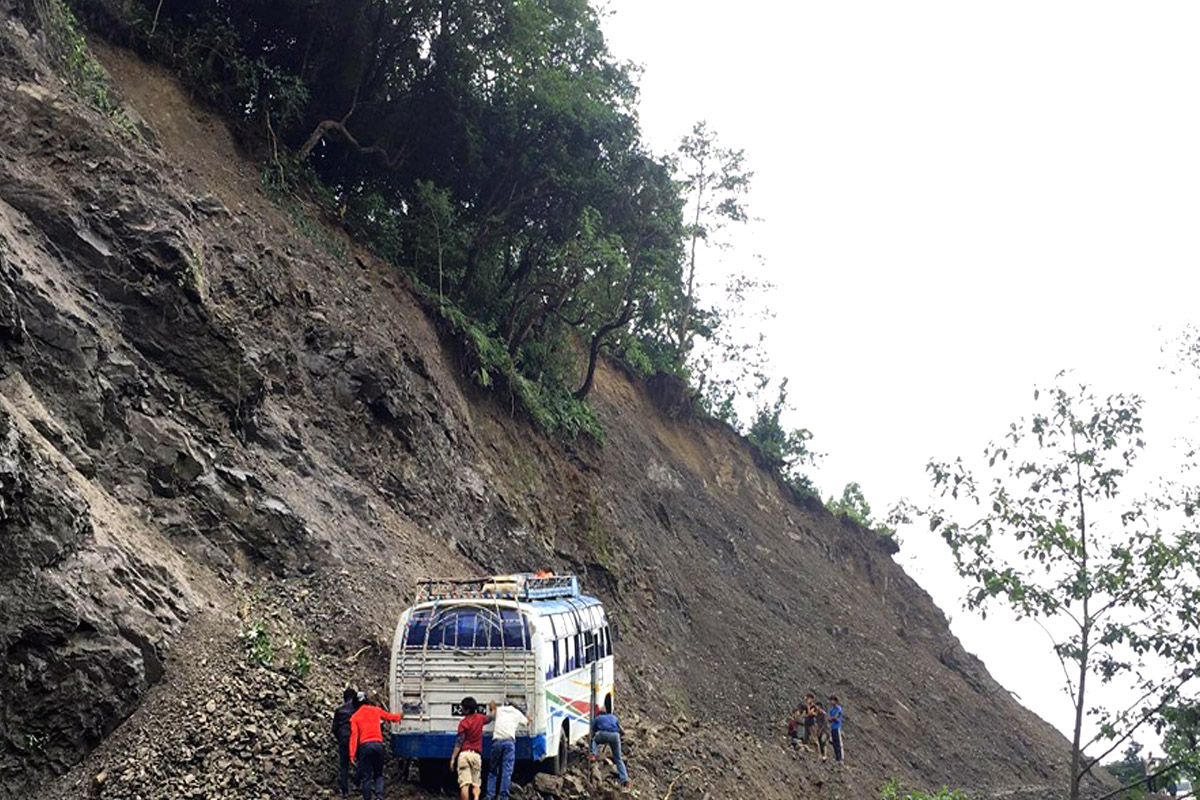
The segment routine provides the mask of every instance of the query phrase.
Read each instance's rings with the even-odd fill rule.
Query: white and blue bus
[[[603,606],[598,599],[581,594],[577,576],[538,573],[497,576],[470,580],[428,580],[418,584],[416,603],[401,615],[396,630],[390,665],[390,702],[393,712],[403,712],[403,722],[392,725],[391,746],[396,757],[418,760],[429,769],[442,771],[453,750],[464,695],[474,697],[482,706],[492,701],[520,707],[531,723],[517,732],[516,753],[518,760],[548,763],[556,774],[565,769],[570,745],[588,735],[592,711],[613,707],[614,667],[611,634]],[[485,730],[485,759],[491,741]]]

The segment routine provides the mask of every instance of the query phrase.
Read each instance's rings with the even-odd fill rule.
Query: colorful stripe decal
[[[565,716],[576,722],[586,725],[590,724],[590,717],[591,705],[589,699],[573,700],[568,697],[557,695],[547,689],[545,693],[549,708],[552,717]],[[597,704],[595,709],[596,713],[603,713],[603,707]]]

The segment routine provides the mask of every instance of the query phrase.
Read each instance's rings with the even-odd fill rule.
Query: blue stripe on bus
[[[394,756],[404,758],[437,758],[448,759],[452,754],[457,734],[450,732],[412,732],[392,734],[392,751]],[[546,757],[547,751],[545,733],[533,736],[517,736],[516,741],[516,758],[523,760],[541,761]],[[484,759],[490,754],[491,736],[484,739]]]

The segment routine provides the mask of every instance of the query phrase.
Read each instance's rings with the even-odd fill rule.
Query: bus
[[[469,696],[485,707],[490,700],[519,707],[530,721],[517,732],[516,755],[519,761],[532,762],[560,775],[567,765],[569,746],[589,736],[592,714],[613,709],[614,663],[611,633],[603,605],[597,598],[581,594],[578,576],[541,573],[524,573],[465,580],[426,580],[418,583],[415,602],[398,619],[391,655],[389,682],[391,709],[404,718],[391,726],[391,750],[396,757],[419,762],[422,779],[445,772],[455,741],[463,697]],[[484,758],[490,750],[490,737],[485,735]]]

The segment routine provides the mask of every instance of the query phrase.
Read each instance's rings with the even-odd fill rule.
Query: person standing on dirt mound
[[[804,733],[803,740],[804,749],[806,750],[811,746],[815,746],[813,735],[816,722],[816,700],[814,692],[810,692],[805,695],[803,718],[803,729]]]
[[[624,787],[629,787],[630,783],[622,755],[621,736],[622,732],[617,716],[609,711],[597,715],[594,720],[592,730],[593,735],[589,760],[594,762],[597,758],[599,746],[608,744],[611,748],[613,760],[617,768],[620,785]]]
[[[517,730],[520,725],[528,725],[529,721],[519,709],[507,704],[498,707],[494,701],[489,706],[489,718],[495,721],[490,753],[486,799],[493,800],[497,797],[497,782],[500,800],[509,800],[513,770],[515,762],[515,741]]]
[[[796,707],[791,711],[787,725],[788,741],[793,750],[799,750],[800,746],[800,732],[803,716],[803,711],[800,707]]]
[[[382,800],[384,789],[384,751],[382,730],[381,726],[383,721],[398,722],[402,721],[402,714],[389,713],[370,703],[370,699],[363,693],[361,704],[351,718],[350,759],[355,763],[362,791],[363,800],[373,800],[377,797]]]
[[[832,705],[828,713],[831,740],[836,763],[842,763],[844,759],[842,737],[842,727],[844,719],[844,713],[837,695],[831,695],[829,699]]]
[[[827,713],[822,703],[816,701],[815,706],[815,717],[814,732],[817,752],[823,762],[827,759],[826,751],[829,735],[829,729]]]
[[[342,797],[348,797],[349,791],[349,770],[351,759],[350,754],[351,718],[358,708],[357,691],[348,687],[344,692],[343,704],[334,711],[332,722],[332,734],[337,748],[339,763],[337,779],[338,789]]]
[[[478,705],[473,697],[465,697],[461,704],[464,717],[459,723],[455,745],[450,761],[450,771],[456,771],[460,794],[460,800],[478,800],[482,784],[482,756],[483,728],[490,721],[488,717],[478,711]]]

